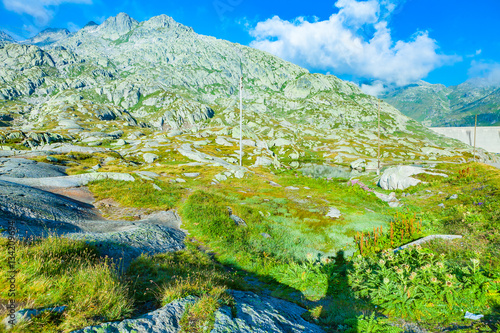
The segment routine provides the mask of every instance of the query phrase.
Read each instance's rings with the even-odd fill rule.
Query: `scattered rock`
[[[247,225],[245,221],[241,218],[239,216],[235,215],[232,213],[232,209],[229,207],[228,206],[229,217],[234,221],[236,225],[240,226],[247,227]]]
[[[267,233],[261,233],[260,235],[264,238],[273,238]]]
[[[300,188],[292,186],[287,186],[289,187],[285,187],[285,189],[290,190],[299,190]]]
[[[227,176],[226,176],[223,174],[216,174],[214,177],[216,180],[220,182],[220,181],[224,181],[227,180]]]
[[[404,166],[391,167],[385,170],[379,181],[379,186],[387,190],[392,190],[399,189],[403,190],[409,187],[414,186],[421,182],[421,181],[410,176],[423,173],[440,176],[448,177],[446,174],[429,172],[422,168],[411,166]]]
[[[186,177],[191,178],[195,178],[199,176],[201,174],[199,173],[184,173],[183,175]]]
[[[456,199],[458,198],[458,194],[454,194],[447,199],[451,200]]]
[[[145,153],[144,155],[143,153],[143,158],[146,163],[152,163],[156,160],[158,159],[158,155],[150,153]]]
[[[74,333],[91,333],[110,332],[123,333],[127,332],[154,333],[175,333],[179,332],[181,328],[179,323],[187,305],[192,304],[197,300],[193,296],[174,301],[157,310],[154,311],[135,319],[127,319],[120,322],[104,323],[99,325],[87,327],[73,332]]]
[[[355,170],[362,171],[366,168],[366,160],[364,159],[358,159],[354,161],[350,164],[351,169]]]
[[[62,314],[66,310],[67,306],[59,306],[57,307],[53,307],[41,309],[27,309],[19,310],[12,314],[6,317],[2,322],[7,330],[9,330],[14,326],[20,323],[29,321],[34,317],[38,316],[43,313],[50,312]]]
[[[332,218],[337,218],[341,217],[341,211],[334,207],[330,207],[330,208],[326,216]]]
[[[440,207],[443,208],[445,208],[445,207],[444,203],[441,203],[437,205]]]
[[[307,311],[296,304],[268,296],[262,296],[249,292],[235,291],[233,290],[229,292],[233,297],[235,301],[235,310],[232,311],[230,307],[226,306],[221,307],[215,314],[215,321],[212,333],[234,332],[273,333],[300,333],[304,332],[313,333],[319,333],[324,332],[319,326],[309,323],[300,316]]]
[[[159,190],[157,191],[162,191],[162,189],[157,185],[153,183],[152,185],[154,189]]]
[[[240,169],[241,170],[237,170],[234,174],[235,177],[240,179],[243,178],[245,173],[244,172],[244,171]]]

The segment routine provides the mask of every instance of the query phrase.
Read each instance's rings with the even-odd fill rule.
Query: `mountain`
[[[376,98],[362,93],[357,86],[331,75],[311,74],[305,69],[259,50],[195,33],[192,28],[182,25],[166,15],[157,16],[139,23],[124,12],[97,25],[88,25],[78,31],[42,45],[13,44],[0,47],[0,98],[5,101],[0,107],[0,113],[9,114],[15,123],[33,130],[58,130],[83,139],[96,127],[112,131],[124,126],[142,126],[173,134],[194,132],[221,133],[235,137],[239,135],[237,100],[240,77],[243,77],[244,136],[266,142],[267,147],[283,144],[294,148],[278,149],[278,158],[303,154],[325,145],[323,156],[329,156],[338,163],[346,163],[359,157],[374,159],[376,155],[376,141],[378,102]],[[386,145],[395,149],[385,152],[385,157],[392,157],[396,160],[423,158],[433,149],[449,148],[457,158],[462,154],[457,148],[467,149],[455,141],[441,137],[386,103],[380,103],[382,137]],[[403,138],[412,137],[414,141],[405,143],[404,150],[400,145]],[[63,127],[69,120],[76,124],[70,129]]]
[[[500,125],[500,84],[495,84],[485,79],[472,79],[456,86],[446,87],[440,84],[431,84],[423,81],[394,90],[384,94],[381,98],[398,109],[406,115],[431,126],[474,126],[474,115],[478,114],[478,125],[485,126]]]
[[[48,45],[66,37],[71,33],[67,29],[51,28],[47,28],[39,33],[33,37],[23,41],[24,44],[28,44],[40,46]]]
[[[0,43],[4,43],[5,42],[10,43],[14,43],[16,42],[11,36],[6,33],[2,31],[0,31]]]

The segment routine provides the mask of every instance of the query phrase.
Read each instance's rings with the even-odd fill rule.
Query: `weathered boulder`
[[[158,159],[158,155],[151,153],[145,153],[144,155],[143,153],[143,158],[146,163],[152,163],[156,160]]]
[[[447,177],[447,175],[439,173],[435,173],[429,172],[422,168],[411,166],[398,166],[386,169],[379,180],[379,186],[387,190],[392,190],[399,189],[403,190],[409,187],[414,186],[421,182],[421,181],[410,176],[415,175],[422,173]]]
[[[275,298],[266,296],[260,296],[251,292],[233,291],[229,293],[234,297],[235,303],[235,310],[233,313],[227,305],[222,307],[215,313],[215,323],[212,333],[234,332],[275,333],[286,333],[301,332],[316,333],[325,332],[318,326],[310,323],[304,320],[301,316],[306,310],[296,304]],[[235,312],[235,316],[231,315]]]

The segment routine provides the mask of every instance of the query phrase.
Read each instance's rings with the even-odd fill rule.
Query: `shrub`
[[[498,283],[489,278],[486,273],[479,269],[479,260],[472,258],[470,266],[455,266],[448,264],[444,255],[437,257],[433,252],[418,247],[400,251],[396,253],[386,252],[377,255],[366,257],[358,256],[354,259],[352,267],[349,272],[349,283],[357,296],[369,299],[373,304],[382,307],[383,311],[388,314],[419,321],[448,323],[454,321],[460,321],[466,311],[477,313],[486,313],[491,312],[491,300],[487,294],[499,289]]]

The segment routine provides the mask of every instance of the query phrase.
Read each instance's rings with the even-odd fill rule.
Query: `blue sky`
[[[304,1],[297,2],[258,0],[192,0],[188,2],[161,0],[140,1],[136,0],[113,1],[95,0],[3,0],[0,9],[0,29],[19,39],[30,37],[47,27],[60,27],[75,31],[92,20],[98,23],[120,12],[125,12],[140,22],[160,14],[167,14],[179,22],[192,27],[198,33],[212,36],[265,50],[307,68],[313,72],[330,73],[361,84],[365,83],[368,91],[383,85],[401,86],[422,79],[432,83],[442,83],[448,86],[458,84],[472,77],[478,76],[500,81],[500,27],[498,20],[500,0],[479,0],[475,2],[456,0],[360,0]]]

